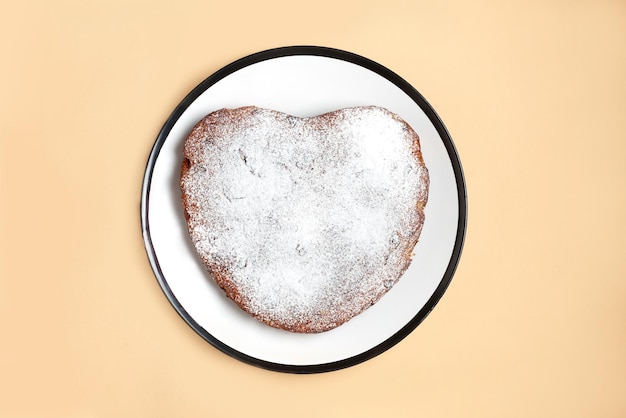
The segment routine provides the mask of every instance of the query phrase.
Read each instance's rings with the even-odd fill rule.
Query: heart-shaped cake
[[[296,332],[323,332],[341,325],[377,302],[400,278],[409,265],[424,222],[424,208],[428,198],[429,176],[422,157],[418,135],[406,122],[386,109],[372,106],[341,109],[314,117],[303,118],[252,106],[211,112],[197,124],[186,139],[180,181],[183,206],[191,239],[201,259],[218,286],[246,312],[270,326]]]

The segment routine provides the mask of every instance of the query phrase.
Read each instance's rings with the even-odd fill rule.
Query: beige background
[[[229,417],[233,416],[454,417],[626,417],[626,70],[626,3],[622,1],[472,1],[302,2],[152,1],[39,1],[3,3],[0,23],[0,417]],[[264,371],[233,360],[205,343],[176,315],[156,283],[145,254],[139,224],[140,189],[147,157],[158,132],[174,107],[201,80],[229,62],[258,50],[296,44],[332,46],[364,55],[394,70],[420,90],[437,110],[454,138],[464,166],[469,194],[468,236],[459,269],[447,293],[427,320],[399,345],[365,364],[329,374],[301,376]]]

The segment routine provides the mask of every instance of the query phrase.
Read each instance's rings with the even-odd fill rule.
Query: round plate
[[[158,135],[148,160],[141,197],[141,222],[148,257],[158,281],[169,301],[187,323],[204,339],[220,350],[244,362],[271,370],[296,373],[324,372],[352,366],[380,354],[406,337],[429,313],[445,291],[454,273],[461,253],[466,227],[466,191],[460,162],[449,134],[433,109],[415,89],[392,71],[366,58],[344,51],[319,47],[302,46],[273,49],[257,53],[238,60],[216,72],[191,91],[175,109]],[[298,334],[272,328],[250,317],[229,300],[213,281],[201,263],[189,238],[180,199],[179,180],[183,143],[191,128],[208,113],[223,108],[235,108],[250,105],[263,107],[302,117],[314,116],[334,110],[352,106],[375,105],[387,108],[407,121],[420,136],[423,156],[430,175],[430,190],[425,222],[411,265],[397,284],[376,304],[340,327],[320,334]]]

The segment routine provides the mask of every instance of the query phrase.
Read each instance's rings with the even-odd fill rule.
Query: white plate
[[[161,287],[175,309],[194,330],[218,349],[247,363],[273,370],[298,373],[324,372],[351,366],[376,356],[402,340],[424,319],[443,294],[453,275],[460,256],[466,228],[466,195],[460,161],[444,125],[429,104],[415,89],[393,72],[370,60],[344,51],[318,47],[289,47],[265,51],[243,58],[223,68],[205,80],[180,103],[163,127],[149,157],[142,190],[141,211],[142,229],[149,260]],[[338,328],[321,334],[298,334],[271,328],[246,315],[216,286],[202,265],[189,239],[181,204],[178,184],[184,139],[193,126],[205,115],[220,108],[234,108],[249,105],[269,108],[302,117],[317,115],[340,108],[363,105],[375,105],[387,108],[407,121],[420,136],[423,155],[431,180],[425,223],[410,267],[398,283],[377,304]]]

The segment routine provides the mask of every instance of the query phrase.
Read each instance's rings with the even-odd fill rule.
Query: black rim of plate
[[[377,356],[394,346],[407,336],[424,320],[440,299],[450,283],[458,264],[462,250],[466,231],[467,213],[467,200],[464,176],[458,155],[452,140],[442,121],[424,97],[404,79],[385,67],[371,60],[353,53],[332,48],[313,46],[289,46],[262,51],[242,58],[222,68],[207,78],[191,91],[174,110],[159,133],[149,156],[143,182],[140,207],[142,232],[149,261],[160,286],[171,304],[190,327],[214,347],[240,361],[269,370],[290,373],[317,373],[333,371],[356,365]],[[445,146],[450,159],[456,180],[459,212],[456,238],[451,257],[445,273],[434,292],[427,302],[409,322],[391,337],[366,351],[355,356],[324,364],[295,365],[270,362],[250,356],[231,347],[217,339],[195,321],[173,294],[162,271],[152,242],[148,218],[150,189],[154,167],[161,149],[171,130],[185,110],[207,89],[230,74],[250,65],[271,59],[295,55],[304,55],[328,57],[345,61],[358,65],[376,73],[393,83],[405,93],[422,109],[436,129]]]

